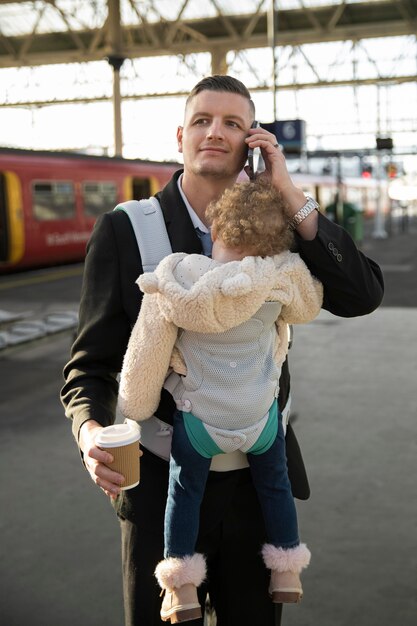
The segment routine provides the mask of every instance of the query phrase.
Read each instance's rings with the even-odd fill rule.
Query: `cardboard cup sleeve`
[[[130,489],[138,485],[140,481],[140,470],[139,447],[140,429],[137,423],[129,419],[129,423],[117,424],[104,428],[98,435],[95,440],[97,446],[108,451],[113,456],[114,460],[108,467],[113,470],[121,474],[125,477],[125,481],[121,487],[122,490]]]

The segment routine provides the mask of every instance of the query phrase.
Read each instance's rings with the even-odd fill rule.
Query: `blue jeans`
[[[164,557],[183,557],[194,553],[198,534],[200,509],[211,462],[211,458],[205,458],[196,451],[190,442],[186,432],[181,412],[176,411],[174,418],[174,428],[170,462],[169,488],[165,516],[164,538],[165,544]],[[281,416],[278,412],[278,430],[276,438],[268,450],[262,454],[247,454],[253,481],[263,514],[268,542],[277,547],[292,548],[299,544],[296,510],[287,471],[284,434]]]

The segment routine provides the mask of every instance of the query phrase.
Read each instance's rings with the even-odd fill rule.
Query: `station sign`
[[[283,148],[286,153],[300,154],[305,149],[306,145],[306,124],[305,120],[297,119],[292,120],[276,120],[271,123],[261,123],[261,127],[273,133],[277,138],[278,142]]]
[[[376,146],[377,150],[392,150],[393,148],[393,139],[390,137],[376,137]]]

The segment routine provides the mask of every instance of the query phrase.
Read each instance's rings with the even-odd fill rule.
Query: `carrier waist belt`
[[[154,416],[152,416],[139,424],[141,433],[140,440],[142,446],[146,449],[164,460],[169,461],[171,447],[173,427]],[[240,450],[235,450],[224,454],[220,454],[213,457],[210,468],[211,471],[230,471],[249,467],[246,454]],[[282,421],[285,434],[290,413],[291,403],[291,396],[289,396],[286,404],[282,411]],[[177,384],[176,374],[171,374],[165,382],[164,386],[170,393]]]

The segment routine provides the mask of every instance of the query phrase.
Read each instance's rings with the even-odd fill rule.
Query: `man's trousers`
[[[227,472],[210,472],[200,513],[200,529],[196,549],[206,555],[208,568],[206,581],[199,589],[200,600],[203,607],[207,592],[217,615],[217,626],[280,626],[282,605],[274,605],[268,593],[269,571],[265,568],[260,551],[266,538],[262,514],[252,482],[249,468]],[[163,541],[164,518],[168,484],[168,463],[145,450],[141,460],[141,482],[138,487],[124,492],[116,505],[120,519],[122,535],[122,557],[125,615],[125,626],[164,626],[159,614],[161,603],[160,590],[154,575],[155,566],[163,557]],[[190,622],[190,626],[203,626],[203,619]]]

